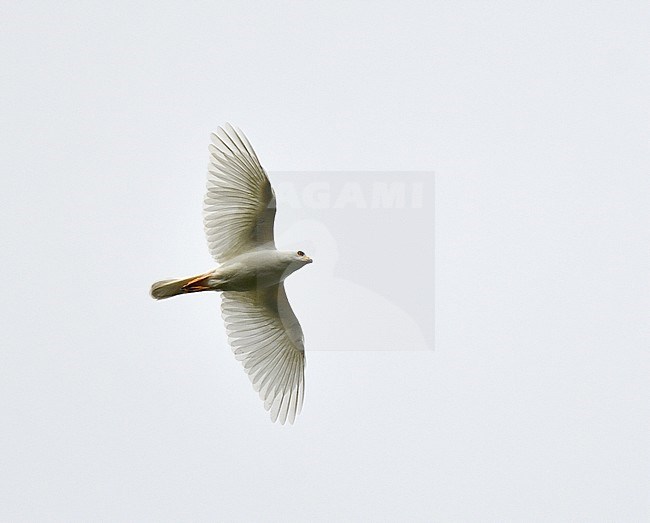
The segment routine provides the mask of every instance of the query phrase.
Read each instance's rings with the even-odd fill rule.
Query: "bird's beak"
[[[305,255],[304,259],[306,263],[312,263],[313,261],[310,257],[306,256]]]

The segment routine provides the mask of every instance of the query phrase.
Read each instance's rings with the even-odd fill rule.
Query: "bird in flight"
[[[187,278],[159,281],[151,286],[151,296],[159,300],[178,295],[206,291],[221,291],[221,309],[231,347],[237,359],[241,361],[255,389],[259,394],[273,421],[293,423],[303,404],[305,355],[303,331],[286,297],[283,281],[288,275],[313,261],[303,251],[282,251],[276,249],[273,230],[276,211],[276,198],[268,178],[249,141],[240,130],[227,124],[211,135],[210,154],[206,195],[204,201],[204,225],[210,252],[220,265],[212,271]]]

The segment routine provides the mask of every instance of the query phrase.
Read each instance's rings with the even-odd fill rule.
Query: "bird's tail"
[[[212,273],[208,273],[183,279],[177,279],[165,280],[154,283],[151,288],[150,293],[153,298],[160,300],[182,294],[202,291],[213,290],[208,285],[208,280]]]

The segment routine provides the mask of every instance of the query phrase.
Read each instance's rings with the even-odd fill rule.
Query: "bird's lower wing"
[[[241,361],[254,387],[259,393],[274,422],[278,419],[283,425],[287,420],[292,424],[302,407],[304,395],[304,376],[305,358],[303,334],[299,323],[287,299],[283,283],[257,291],[239,292],[223,292],[221,306],[230,344],[235,356]]]

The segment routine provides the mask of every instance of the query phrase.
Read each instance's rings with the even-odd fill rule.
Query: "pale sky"
[[[650,251],[650,70],[650,6],[645,2],[227,2],[156,2],[14,2],[5,4],[0,22],[1,109],[0,144],[3,166],[0,187],[3,284],[0,377],[0,520],[5,521],[638,521],[650,519],[650,385]],[[155,303],[148,288],[156,279],[200,273],[213,266],[203,234],[201,210],[210,132],[228,120],[245,131],[273,182],[273,172],[435,172],[435,219],[427,234],[402,233],[410,248],[385,240],[383,256],[373,254],[384,239],[377,230],[328,228],[329,214],[283,226],[282,247],[316,251],[315,263],[290,277],[286,289],[305,330],[307,359],[305,404],[295,426],[273,425],[227,344],[217,296],[205,293]],[[411,328],[388,350],[309,350],[329,331],[344,339],[364,339],[399,320],[395,307],[411,296],[424,297],[423,307],[435,304],[434,350],[406,350]],[[431,272],[435,238],[435,290],[432,302],[412,279]],[[425,313],[402,318],[424,328]],[[321,276],[329,270],[336,282],[324,289]],[[412,278],[400,288],[400,271]],[[384,300],[363,298],[360,288]]]

